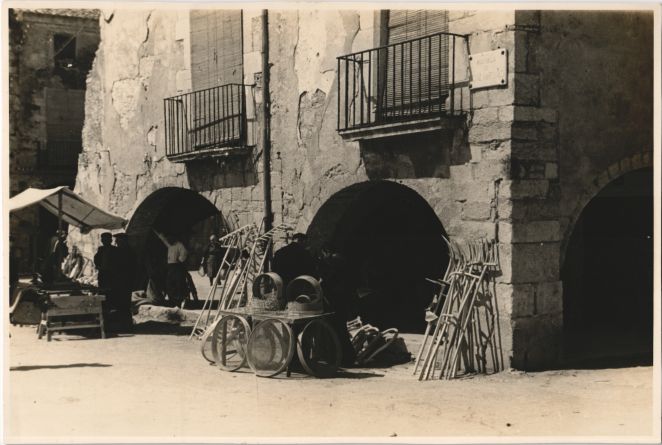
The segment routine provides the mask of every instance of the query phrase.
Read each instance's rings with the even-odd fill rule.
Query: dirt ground
[[[388,369],[350,369],[337,378],[322,380],[296,374],[270,379],[259,378],[248,372],[226,373],[206,363],[199,352],[199,342],[184,335],[144,334],[123,335],[103,340],[56,335],[53,341],[37,340],[33,327],[11,327],[9,385],[5,408],[5,440],[26,442],[106,440],[116,442],[132,436],[136,440],[185,440],[202,441],[214,437],[313,436],[323,438],[334,436],[360,436],[384,439],[414,436],[562,436],[652,435],[652,367],[593,370],[573,370],[537,373],[510,372],[451,381],[418,382],[411,374],[411,365],[402,365]]]

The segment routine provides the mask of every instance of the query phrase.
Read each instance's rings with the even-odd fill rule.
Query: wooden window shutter
[[[85,90],[45,88],[44,92],[46,108],[46,151],[44,160],[50,167],[75,167],[78,156],[82,149],[82,131],[84,119]]]
[[[199,90],[223,85],[231,83],[243,83],[243,51],[242,10],[193,10],[190,14],[191,42],[191,69],[193,90]]]
[[[214,147],[223,142],[238,137],[241,123],[242,97],[242,87],[228,84],[243,84],[243,45],[242,10],[193,10],[190,14],[191,44],[191,65],[192,87],[195,92],[184,111],[188,132],[192,146],[196,149]]]
[[[388,48],[386,72],[382,79],[385,83],[382,99],[382,118],[392,118],[425,113],[439,112],[443,110],[445,98],[448,94],[448,59],[449,39],[447,35],[434,35],[441,32],[448,32],[448,18],[446,10],[390,10],[388,16],[387,27],[388,45],[407,42]],[[429,36],[430,38],[418,39]]]
[[[67,140],[80,141],[84,118],[84,110],[85,90],[78,90],[46,88],[44,89],[46,108],[46,121],[47,139],[52,140]]]

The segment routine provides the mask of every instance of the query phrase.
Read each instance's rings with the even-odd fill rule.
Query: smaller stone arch
[[[652,360],[653,284],[653,169],[644,167],[627,171],[611,169],[612,179],[584,205],[567,238],[560,271],[563,286],[564,355],[567,366],[582,366],[598,362],[608,366],[619,364],[648,364]]]
[[[140,203],[131,216],[125,231],[128,236],[129,242],[136,254],[139,266],[138,275],[140,284],[144,284],[150,267],[161,268],[163,258],[165,258],[165,248],[151,230],[156,230],[181,236],[187,239],[190,245],[189,268],[195,268],[199,261],[206,238],[212,233],[219,233],[226,225],[221,213],[215,205],[202,195],[194,190],[176,187],[163,187],[151,193]]]
[[[561,248],[560,263],[563,264],[565,257],[569,240],[577,221],[588,203],[602,190],[610,183],[614,180],[630,172],[644,168],[652,167],[652,152],[639,152],[618,161],[612,164],[606,169],[592,180],[587,182],[575,207],[565,221]]]

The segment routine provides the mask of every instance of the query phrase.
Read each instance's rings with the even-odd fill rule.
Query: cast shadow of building
[[[468,141],[466,122],[455,128],[418,133],[414,133],[370,139],[360,140],[360,153],[365,166],[367,175],[371,180],[390,179],[450,178],[450,166],[463,164],[471,160],[471,153]]]

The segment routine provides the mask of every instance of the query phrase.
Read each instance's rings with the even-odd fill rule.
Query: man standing
[[[211,235],[209,239],[209,244],[206,249],[202,261],[202,265],[209,280],[211,286],[218,272],[225,253],[225,249],[215,235]]]
[[[131,248],[128,243],[128,236],[124,233],[114,234],[117,257],[117,307],[119,314],[120,323],[124,328],[131,329],[133,323],[131,307],[131,294],[134,289],[135,283],[135,275],[136,267],[135,256]]]
[[[153,231],[167,247],[167,264],[166,291],[171,306],[179,306],[186,297],[188,291],[187,286],[187,281],[185,264],[188,254],[187,250],[183,243],[171,235],[165,236],[155,230]]]
[[[110,232],[105,232],[100,235],[101,245],[94,257],[94,263],[98,271],[98,287],[102,289],[106,292],[106,300],[104,303],[104,318],[108,315],[111,309],[117,309],[117,288],[116,284],[117,278],[117,254],[116,247],[112,245],[112,236]]]

